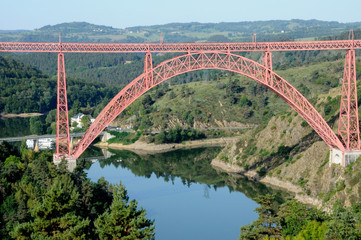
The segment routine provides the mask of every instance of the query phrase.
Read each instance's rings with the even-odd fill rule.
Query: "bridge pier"
[[[272,76],[271,72],[273,71],[272,60],[272,53],[269,51],[265,51],[263,54],[263,65],[266,69],[264,73],[264,80],[268,85],[273,86],[272,80]]]
[[[38,139],[34,139],[34,150],[35,152],[39,152],[39,140]]]
[[[73,140],[74,142],[74,137],[70,137],[69,148],[70,150],[68,151],[72,152],[73,150],[74,145]]]
[[[115,137],[116,136],[109,134],[111,133],[105,132],[104,131],[103,137],[102,135],[101,140],[102,142],[106,142],[110,139]]]
[[[68,110],[67,95],[66,82],[65,69],[64,56],[61,51],[58,55],[58,69],[57,92],[57,121],[56,144],[56,154],[58,158],[65,156],[70,155],[70,142],[69,133]]]
[[[152,87],[153,87],[154,83],[153,82],[153,71],[152,56],[150,52],[147,52],[145,55],[144,68],[145,78],[144,80],[145,84],[145,88],[148,89]]]
[[[334,148],[330,150],[329,163],[329,165],[332,165],[332,163],[339,164],[345,167],[354,162],[358,159],[357,158],[361,156],[361,150],[351,150],[343,152],[339,149],[338,148]]]
[[[356,150],[360,150],[360,135],[359,130],[358,107],[357,89],[356,72],[356,58],[354,49],[349,49],[346,53],[343,79],[339,118],[338,134],[340,138],[343,142],[345,146],[346,150],[354,149]]]
[[[69,157],[64,157],[58,158],[56,154],[54,154],[53,157],[53,162],[55,166],[58,166],[61,162],[62,160],[66,161],[67,168],[69,172],[71,172],[75,169],[76,165],[76,161],[77,161],[73,156]]]

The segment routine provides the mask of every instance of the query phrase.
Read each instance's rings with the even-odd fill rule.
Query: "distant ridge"
[[[32,31],[30,30],[0,30],[0,33],[18,33]]]
[[[252,21],[234,22],[206,23],[193,22],[187,23],[171,23],[160,25],[130,27],[122,29],[115,28],[108,26],[98,25],[85,22],[76,22],[62,23],[54,25],[48,25],[31,31],[21,30],[0,30],[0,41],[49,42],[57,42],[59,33],[62,35],[62,41],[67,42],[126,42],[131,43],[154,42],[159,42],[161,31],[164,37],[164,42],[244,42],[251,41],[253,32],[257,34],[257,41],[281,41],[304,40],[314,40],[347,32],[351,29],[361,29],[361,22],[347,23],[342,23],[335,21],[322,21],[313,19],[309,20],[291,19],[293,20],[286,20]]]
[[[95,30],[114,31],[114,29],[115,28],[106,26],[93,24],[85,22],[71,22],[67,23],[62,23],[54,25],[47,25],[38,29],[34,30],[37,31],[57,31],[57,32],[61,31],[70,32],[70,31],[75,32],[90,32]]]

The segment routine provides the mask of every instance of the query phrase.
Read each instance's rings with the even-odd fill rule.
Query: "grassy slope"
[[[147,117],[151,120],[153,129],[159,129],[173,127],[177,124],[185,126],[202,127],[240,126],[246,124],[250,125],[266,123],[272,116],[281,114],[291,108],[275,94],[254,81],[239,75],[230,74],[225,71],[217,80],[192,82],[188,84],[169,86],[165,82],[161,87],[152,90],[145,94],[151,96],[155,102],[148,111],[138,110],[143,108],[142,103],[144,96],[132,104],[118,120],[124,124],[129,117],[136,115],[138,123],[143,118]],[[294,86],[311,101],[315,105],[317,95],[326,93],[330,90],[332,86],[338,86],[342,77],[343,62],[340,60],[331,62],[325,62],[282,70],[278,70],[277,73]],[[235,102],[231,103],[230,92],[228,88],[230,81],[234,81],[235,79],[239,79],[238,87],[245,88],[232,96],[236,98]],[[189,121],[188,115],[192,115],[195,120]],[[163,92],[164,95],[159,97],[158,92]],[[248,99],[248,103],[244,103],[244,98]]]

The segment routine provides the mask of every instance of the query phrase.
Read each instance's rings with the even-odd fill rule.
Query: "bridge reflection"
[[[94,163],[101,160],[105,160],[110,158],[115,155],[115,154],[108,151],[108,149],[101,149],[101,151],[102,155],[89,157],[79,158],[79,161],[85,161],[89,162]],[[75,159],[66,159],[64,158],[63,160],[55,159],[53,159],[54,164],[57,166],[63,161],[66,161],[66,163],[65,163],[69,172],[73,172],[77,165],[77,160]]]

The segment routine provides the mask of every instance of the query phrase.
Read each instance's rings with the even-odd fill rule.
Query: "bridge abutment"
[[[339,164],[345,167],[354,162],[358,159],[357,158],[361,156],[361,150],[355,150],[345,151],[344,153],[340,150],[336,148],[334,148],[330,150],[329,164],[331,165],[332,163]]]

